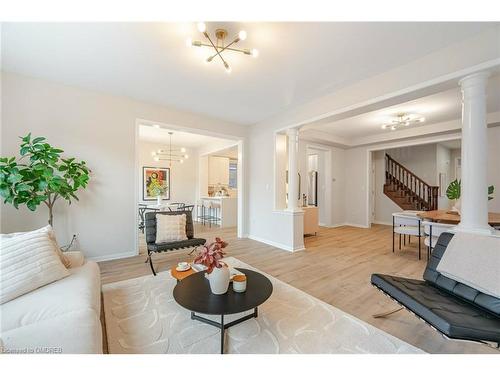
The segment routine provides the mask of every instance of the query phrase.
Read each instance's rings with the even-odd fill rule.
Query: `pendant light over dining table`
[[[156,161],[168,161],[171,168],[173,162],[184,163],[184,160],[189,158],[189,156],[186,152],[186,150],[184,147],[178,148],[172,148],[172,138],[173,132],[168,132],[169,136],[169,147],[165,149],[160,149],[152,152],[153,159]]]

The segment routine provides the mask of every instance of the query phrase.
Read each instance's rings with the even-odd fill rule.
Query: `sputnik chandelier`
[[[425,120],[425,118],[417,115],[414,115],[406,113],[398,113],[397,118],[392,120],[391,123],[385,124],[381,126],[382,129],[386,129],[395,130],[408,127],[413,124],[419,123],[423,123]]]
[[[231,73],[231,68],[225,57],[227,51],[242,53],[257,58],[259,53],[257,49],[237,48],[234,46],[241,41],[244,41],[247,37],[246,31],[241,30],[235,38],[230,42],[225,42],[229,32],[225,29],[216,29],[214,34],[216,39],[214,43],[207,30],[205,23],[199,22],[197,25],[198,31],[201,32],[206,39],[208,43],[204,43],[203,41],[187,39],[186,43],[188,47],[194,46],[195,47],[200,47],[209,48],[213,52],[205,60],[206,63],[210,63],[215,59],[220,60],[225,68],[227,73]]]
[[[166,149],[160,149],[152,152],[153,159],[156,161],[168,161],[170,166],[172,165],[172,162],[184,163],[184,160],[189,158],[189,156],[186,152],[186,150],[184,147],[178,148],[172,148],[172,138],[173,132],[168,132],[170,138],[169,143],[169,147]]]

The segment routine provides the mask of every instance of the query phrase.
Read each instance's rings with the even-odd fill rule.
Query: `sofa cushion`
[[[98,317],[100,313],[100,273],[98,265],[94,262],[88,261],[81,267],[73,268],[69,269],[70,276],[56,282],[47,285],[10,301],[0,306],[0,332],[6,331],[54,318],[71,312],[92,309]]]
[[[54,249],[58,255],[61,261],[66,268],[70,268],[70,259],[67,258],[66,254],[61,249],[57,241],[56,235],[51,225],[48,225],[32,232],[44,232],[48,233],[49,237],[54,243]],[[13,232],[15,233],[3,234],[0,235],[1,238],[11,238],[16,236],[23,235],[30,232]]]
[[[38,230],[17,235],[0,235],[0,273],[1,277],[0,300],[0,305],[43,286],[63,278],[69,275],[69,273],[61,261],[57,252],[58,249],[54,241],[50,236],[50,227],[46,227]]]
[[[43,320],[27,325],[0,333],[0,338],[3,343],[3,353],[37,353],[41,354],[45,353],[78,354],[97,354],[102,353],[102,328],[100,322],[99,317],[93,309],[83,309],[72,311],[56,317]]]

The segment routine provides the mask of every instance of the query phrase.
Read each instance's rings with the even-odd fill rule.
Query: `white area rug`
[[[226,335],[226,353],[394,353],[423,353],[422,351],[346,313],[266,274],[274,286],[273,295],[259,307],[259,318],[249,320],[228,329]],[[176,281],[168,271],[160,273],[155,277],[151,275],[110,284],[103,285],[104,307],[109,353],[220,353],[220,331],[215,327],[190,319],[190,312],[177,304],[173,298],[173,291]],[[240,267],[254,270],[256,269],[234,258],[226,258],[227,263],[234,267]],[[236,319],[244,314],[235,314],[225,318],[226,322]],[[212,315],[211,319],[218,319]]]

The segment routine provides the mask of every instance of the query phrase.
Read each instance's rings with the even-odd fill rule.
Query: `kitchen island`
[[[237,197],[221,196],[218,197],[214,196],[212,197],[202,197],[200,201],[210,201],[218,205],[217,212],[217,216],[220,220],[221,227],[232,227],[237,226]],[[214,213],[215,216],[215,210]]]

